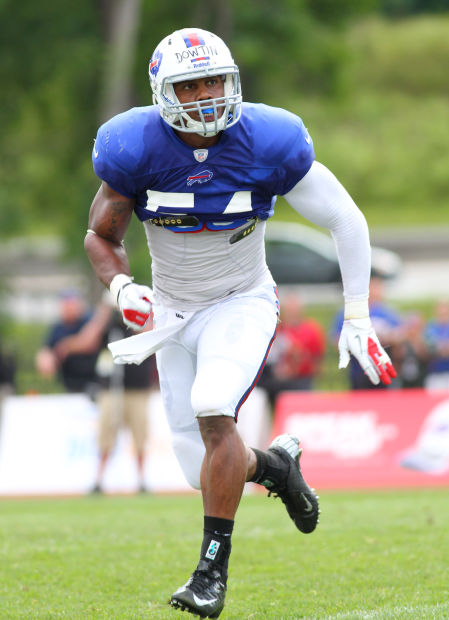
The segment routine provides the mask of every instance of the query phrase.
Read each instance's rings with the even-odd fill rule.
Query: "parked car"
[[[275,281],[279,285],[341,283],[341,276],[336,251],[333,239],[326,233],[298,223],[274,222],[268,221],[266,229],[266,260]],[[384,248],[372,247],[372,275],[388,279],[393,279],[399,274],[401,267],[401,260],[398,254]]]

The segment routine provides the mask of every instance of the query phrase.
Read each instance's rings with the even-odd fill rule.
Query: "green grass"
[[[449,497],[447,489],[393,492],[327,493],[321,495],[322,517],[318,530],[308,537],[297,533],[287,516],[281,503],[261,495],[244,497],[238,514],[233,541],[227,602],[221,619],[361,619],[420,619],[449,617],[449,585],[447,520]],[[201,540],[202,512],[200,496],[113,497],[36,500],[3,500],[0,504],[0,618],[141,619],[186,619],[192,616],[171,609],[166,603],[173,590],[186,580],[196,563]]]

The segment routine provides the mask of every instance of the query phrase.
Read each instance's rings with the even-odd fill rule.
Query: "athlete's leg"
[[[204,515],[234,520],[247,476],[247,450],[238,432],[234,419],[227,416],[199,417],[199,424],[206,451],[206,455],[203,462],[201,473],[201,487],[203,499]]]
[[[206,452],[201,473],[201,487],[204,509],[204,533],[198,566],[187,583],[180,588],[172,595],[171,604],[202,616],[217,617],[223,608],[226,591],[228,564],[231,548],[231,536],[236,512],[248,473],[249,455],[237,431],[235,423],[239,408],[251,390],[260,371],[274,335],[277,319],[275,306],[267,300],[249,298],[245,300],[236,299],[211,309],[204,317],[204,325],[197,341],[197,371],[192,390],[192,407],[196,412]]]
[[[181,344],[175,341],[169,341],[156,355],[160,387],[166,415],[171,432],[173,448],[178,461],[189,484],[196,489],[200,489],[200,473],[205,451],[197,420],[191,405],[190,398],[191,388],[195,377],[196,365],[195,356],[191,353]]]
[[[245,482],[255,471],[255,454],[244,446],[234,422],[240,407],[253,387],[262,368],[275,333],[277,321],[275,301],[258,298],[244,298],[223,304],[216,309],[202,332],[198,342],[197,359],[197,372],[192,391],[192,404],[197,414],[206,451],[201,477],[201,486],[205,515],[233,519],[239,503]]]

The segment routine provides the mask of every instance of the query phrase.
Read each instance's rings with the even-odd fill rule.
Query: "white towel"
[[[195,312],[182,312],[171,309],[167,309],[159,324],[151,331],[145,332],[113,342],[109,343],[108,346],[113,356],[115,364],[139,364],[159,349],[167,340],[184,327]]]

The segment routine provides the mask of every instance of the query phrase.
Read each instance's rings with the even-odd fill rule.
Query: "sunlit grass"
[[[448,610],[449,589],[447,520],[449,497],[446,489],[368,493],[327,493],[321,495],[322,517],[317,531],[308,537],[300,534],[294,529],[280,501],[262,496],[244,496],[238,515],[233,541],[228,596],[222,619],[365,618],[446,618]],[[197,495],[177,497],[162,496],[21,501],[1,501],[0,509],[0,618],[24,618],[131,618],[172,619],[188,617],[166,605],[171,593],[187,579],[197,562],[202,533],[201,499]]]

